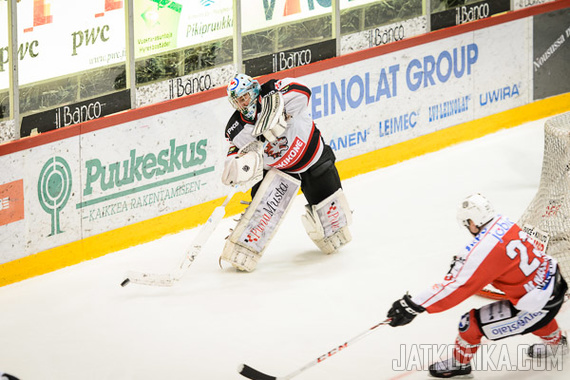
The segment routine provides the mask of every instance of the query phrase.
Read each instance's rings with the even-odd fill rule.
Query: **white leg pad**
[[[234,243],[228,240],[224,248],[222,255],[220,259],[225,261],[229,263],[238,270],[250,272],[256,268],[257,264],[263,253],[264,252],[256,252],[250,249],[239,244]]]
[[[254,270],[261,256],[280,225],[300,187],[300,181],[276,169],[271,169],[264,178],[252,202],[240,219],[236,227],[228,238],[220,259],[228,262],[238,269],[250,272]]]
[[[342,189],[339,190],[317,205],[311,207],[306,205],[306,214],[301,217],[303,225],[308,235],[322,252],[326,254],[332,253],[348,243],[352,240],[352,236],[348,227],[352,222],[352,213]]]

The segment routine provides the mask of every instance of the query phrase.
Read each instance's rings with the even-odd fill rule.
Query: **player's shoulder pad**
[[[312,91],[308,86],[301,82],[293,80],[283,80],[279,85],[279,91],[285,94],[291,92],[300,93],[305,95],[310,98]]]
[[[238,154],[239,150],[240,149],[236,147],[238,146],[232,145],[229,149],[227,155],[228,156],[233,156]]]
[[[261,85],[260,92],[260,96],[263,97],[271,94],[277,91],[278,91],[276,86],[277,80],[273,79],[270,80]]]
[[[241,132],[246,124],[252,124],[244,118],[240,112],[236,110],[232,115],[229,120],[226,126],[225,131],[225,136],[232,141],[234,137]]]

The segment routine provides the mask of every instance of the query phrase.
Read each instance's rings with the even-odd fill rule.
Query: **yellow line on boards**
[[[568,111],[570,111],[570,93],[561,95],[534,102],[530,104],[472,121],[454,126],[422,136],[338,162],[337,165],[342,179],[350,178],[354,176],[372,171],[451,146],[458,143],[476,139],[503,129],[511,128],[532,121],[544,118]]]
[[[86,238],[0,265],[0,286],[6,285],[51,272],[133,246],[141,244],[203,224],[216,206],[223,202],[223,197],[202,204]],[[503,129],[514,127],[527,122],[547,117],[570,110],[570,93],[534,102],[524,106],[448,128],[381,149],[341,161],[337,163],[341,179],[349,178],[385,167],[462,142],[476,139]],[[246,208],[238,202],[249,198],[248,194],[238,193],[233,198],[226,209],[226,216],[238,214]],[[180,247],[181,255],[186,247]]]

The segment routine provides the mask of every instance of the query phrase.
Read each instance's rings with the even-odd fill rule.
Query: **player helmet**
[[[480,227],[492,220],[495,216],[495,211],[492,205],[485,197],[478,193],[469,196],[462,201],[457,210],[457,219],[460,225],[467,227],[469,227],[469,220],[472,220],[477,227]]]
[[[227,88],[228,99],[233,108],[242,113],[246,118],[251,120],[255,117],[257,101],[260,91],[260,86],[257,80],[252,79],[251,77],[244,74],[237,74],[230,82]]]

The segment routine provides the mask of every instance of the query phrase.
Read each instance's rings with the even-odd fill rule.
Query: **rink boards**
[[[0,146],[0,231],[0,286],[45,273],[202,224],[228,190],[220,181],[227,144],[222,133],[232,110],[226,100],[224,87],[72,126]],[[312,89],[312,115],[328,144],[335,150],[342,179],[386,166],[454,144],[570,109],[570,89],[555,87],[566,72],[556,73],[570,50],[570,27],[567,23],[569,1],[558,1],[439,31],[259,78],[261,82],[270,78],[296,77]],[[247,194],[239,194],[229,206],[227,215],[239,211],[238,199],[246,199]],[[544,32],[538,25],[543,25],[546,14],[551,28]],[[73,117],[71,112],[61,117]]]

